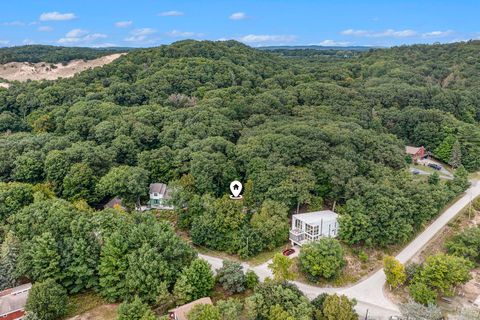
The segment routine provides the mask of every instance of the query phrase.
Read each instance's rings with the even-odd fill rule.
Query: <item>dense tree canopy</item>
[[[0,182],[49,183],[58,196],[73,201],[84,200],[97,207],[116,195],[131,204],[146,198],[148,183],[161,182],[179,186],[175,192],[182,227],[188,229],[195,243],[246,256],[279,246],[287,239],[287,211],[308,204],[339,202],[342,213],[342,238],[348,242],[384,246],[406,241],[456,194],[465,188],[469,182],[461,174],[455,183],[428,183],[414,180],[405,169],[404,144],[423,145],[439,159],[470,171],[480,168],[479,95],[472,89],[480,80],[473,71],[478,63],[474,53],[480,42],[407,47],[314,55],[308,50],[294,53],[295,59],[282,57],[284,50],[274,52],[258,51],[234,41],[212,42],[181,41],[171,45],[133,51],[108,65],[81,73],[72,78],[49,82],[14,83],[8,90],[0,88]],[[244,208],[218,203],[234,178],[245,182]],[[212,227],[213,240],[203,231]],[[51,48],[37,48],[40,52],[56,52]]]

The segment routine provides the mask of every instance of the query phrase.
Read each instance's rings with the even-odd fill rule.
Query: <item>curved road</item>
[[[362,319],[365,318],[367,311],[370,319],[389,319],[390,316],[399,314],[399,310],[397,305],[390,301],[383,291],[386,279],[382,268],[364,280],[350,287],[332,288],[323,288],[306,284],[301,282],[293,281],[306,296],[312,299],[322,293],[332,293],[343,294],[357,301],[356,309]],[[429,226],[399,253],[396,257],[401,263],[406,263],[425,247],[427,243],[451,220],[476,197],[480,195],[480,183],[474,181],[471,186],[462,197],[447,209]],[[256,272],[260,279],[263,280],[267,277],[273,277],[268,265],[272,261],[269,261],[261,265],[253,267],[245,263],[242,264],[245,270],[250,269]],[[208,261],[211,265],[214,271],[222,266],[222,259],[215,257],[199,254],[199,257]]]

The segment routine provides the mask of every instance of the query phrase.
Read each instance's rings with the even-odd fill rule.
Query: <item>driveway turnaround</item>
[[[341,287],[337,288],[329,287],[318,287],[296,281],[292,281],[306,296],[312,299],[322,293],[332,293],[343,294],[357,301],[356,310],[363,320],[368,312],[368,319],[388,319],[393,315],[399,315],[399,311],[398,306],[388,299],[384,292],[384,287],[386,279],[382,268],[364,280],[350,287]],[[442,228],[475,199],[480,193],[480,183],[474,181],[471,186],[462,197],[447,209],[419,235],[399,253],[396,257],[401,263],[406,263],[425,247],[425,246]],[[246,263],[242,263],[244,270],[254,270],[262,281],[267,277],[273,278],[271,270],[267,267],[271,260],[263,264],[253,267]],[[199,257],[209,262],[213,270],[219,269],[222,265],[222,259],[216,257],[199,254]]]

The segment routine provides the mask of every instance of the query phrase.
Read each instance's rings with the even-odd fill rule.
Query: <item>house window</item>
[[[313,226],[312,226],[308,224],[306,224],[306,233],[311,234],[312,234],[313,230]]]
[[[298,219],[296,219],[295,222],[295,228],[300,229],[302,229],[302,221]]]
[[[158,193],[154,193],[154,196],[157,197],[158,195]]]
[[[318,235],[319,233],[319,226],[314,226],[313,229],[312,235]]]

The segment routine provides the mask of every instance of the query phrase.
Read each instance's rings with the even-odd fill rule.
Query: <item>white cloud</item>
[[[330,40],[328,39],[323,41],[319,43],[318,44],[318,45],[323,46],[347,46],[351,44],[351,42],[344,41],[340,41]]]
[[[398,38],[411,37],[418,35],[418,32],[414,30],[408,29],[403,30],[387,29],[383,31],[373,31],[363,30],[351,29],[347,29],[340,32],[343,35],[357,36],[372,37],[394,37]]]
[[[190,32],[186,31],[173,30],[171,31],[166,33],[167,36],[172,37],[179,37],[183,38],[190,37],[201,37],[205,35],[201,33]]]
[[[229,17],[230,20],[244,20],[248,18],[248,16],[243,12],[236,12],[232,14]]]
[[[88,31],[81,29],[71,29],[65,36],[65,37],[59,39],[57,42],[61,44],[66,44],[81,43],[88,44],[94,42],[99,39],[103,39],[107,38],[107,35],[99,33],[89,33]]]
[[[447,30],[445,31],[435,31],[427,32],[422,34],[422,37],[430,38],[431,37],[443,37],[448,36],[454,33],[453,30]]]
[[[22,27],[26,25],[26,23],[21,21],[13,21],[9,22],[5,22],[0,25],[6,26],[17,27]]]
[[[73,13],[62,13],[58,12],[54,11],[56,12],[51,12],[43,13],[41,14],[39,20],[42,21],[63,21],[72,20],[76,18],[75,14]]]
[[[162,16],[167,16],[172,17],[183,16],[184,14],[184,13],[180,11],[172,10],[173,11],[168,11],[162,12],[157,15]]]
[[[126,28],[131,26],[133,22],[131,21],[119,21],[115,23],[115,26],[119,28]]]
[[[98,33],[92,33],[94,34],[89,34],[84,37],[82,41],[89,42],[95,41],[99,39],[103,39],[107,38],[107,36],[106,34]]]
[[[78,29],[77,27],[77,29],[73,29],[68,32],[65,36],[68,38],[77,38],[85,35],[88,34],[88,31],[82,29]]]
[[[274,42],[283,43],[295,41],[297,37],[293,35],[261,35],[249,34],[238,38],[239,41],[247,43],[265,43]]]
[[[41,26],[37,28],[37,31],[42,32],[49,32],[53,31],[53,28],[49,26]]]
[[[364,30],[347,29],[340,32],[340,33],[344,35],[364,36],[364,35],[368,34],[368,31]]]
[[[1,40],[0,38],[0,45],[7,45],[11,42],[8,40]]]
[[[131,42],[144,43],[148,43],[154,41],[151,39],[149,39],[149,36],[156,33],[156,30],[151,28],[141,28],[133,30],[130,32],[130,36],[124,39],[126,41]]]

